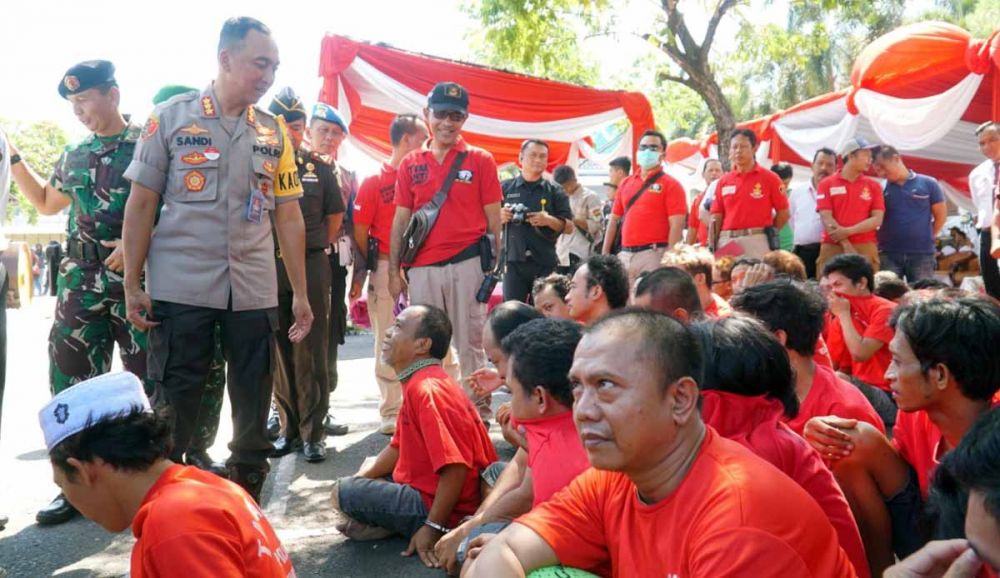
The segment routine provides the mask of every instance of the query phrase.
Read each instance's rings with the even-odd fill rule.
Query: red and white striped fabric
[[[470,94],[470,115],[462,132],[467,141],[492,152],[498,164],[516,162],[521,142],[527,138],[540,138],[550,144],[550,169],[561,163],[575,163],[581,156],[604,163],[619,154],[632,155],[638,135],[655,125],[652,110],[644,94],[632,92],[600,90],[496,70],[407,52],[390,47],[359,42],[338,35],[329,35],[323,39],[320,66],[323,83],[319,100],[336,106],[349,126],[351,142],[376,159],[387,159],[391,151],[388,135],[389,124],[397,113],[420,113],[426,104],[427,95],[437,82],[452,81],[461,84]],[[590,134],[622,119],[627,119],[631,125],[630,133],[622,142],[621,150],[603,156],[596,153],[588,141]]]
[[[875,41],[864,49],[854,64],[849,89],[820,96],[783,111],[738,125],[753,129],[763,141],[757,157],[763,162],[783,161],[808,167],[815,151],[823,146],[836,150],[854,135],[898,148],[910,169],[938,178],[950,200],[961,209],[973,210],[968,188],[968,173],[983,160],[974,133],[977,125],[988,120],[1000,120],[1000,28],[986,39],[973,39],[964,29],[945,23],[925,22],[899,28]],[[668,160],[694,169],[703,158],[716,155],[717,135],[701,140],[681,139],[670,142]]]

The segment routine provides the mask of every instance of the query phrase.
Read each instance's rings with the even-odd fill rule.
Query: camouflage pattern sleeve
[[[66,179],[66,172],[67,148],[61,154],[58,160],[54,166],[52,174],[49,180],[49,184],[54,188],[65,194],[69,194],[62,188],[63,183]]]
[[[161,195],[165,190],[170,159],[168,144],[165,135],[170,127],[161,127],[161,114],[162,110],[158,107],[149,117],[144,127],[131,162],[125,173],[125,178],[141,185]]]

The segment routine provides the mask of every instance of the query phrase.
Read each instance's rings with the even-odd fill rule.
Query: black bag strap
[[[457,154],[451,165],[448,173],[438,192],[434,196],[430,202],[433,208],[439,208],[443,205],[447,198],[448,193],[452,185],[456,179],[461,166],[467,156],[467,151],[462,151]]]
[[[657,171],[656,173],[647,178],[640,189],[625,205],[622,217],[624,219],[628,211],[638,200],[645,192],[652,185],[663,175],[663,171]]]

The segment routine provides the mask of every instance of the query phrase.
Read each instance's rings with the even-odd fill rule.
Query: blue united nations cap
[[[59,93],[64,99],[71,95],[77,94],[104,84],[117,84],[114,76],[115,68],[111,62],[104,60],[93,60],[82,62],[72,67],[64,74],[58,88]]]
[[[340,114],[335,107],[325,103],[317,102],[312,109],[312,117],[327,121],[338,125],[341,127],[345,134],[350,134],[347,126]]]
[[[435,85],[428,96],[428,108],[435,110],[440,110],[444,111],[455,110],[467,113],[469,102],[469,98],[467,90],[459,84],[452,82],[442,82]]]

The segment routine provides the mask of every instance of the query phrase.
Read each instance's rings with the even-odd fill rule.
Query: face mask
[[[649,150],[640,150],[637,154],[637,162],[642,168],[647,170],[656,167],[660,162],[660,152]]]

